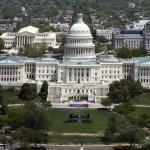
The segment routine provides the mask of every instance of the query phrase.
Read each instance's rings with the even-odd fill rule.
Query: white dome
[[[86,34],[91,34],[89,27],[83,22],[82,18],[82,14],[78,14],[78,19],[76,23],[72,25],[72,27],[70,29],[69,34],[83,34],[81,35]]]
[[[96,58],[95,51],[95,44],[93,42],[93,38],[90,31],[89,27],[84,23],[82,18],[82,14],[78,14],[78,19],[76,23],[71,27],[67,37],[67,43],[65,44],[64,57],[65,58],[80,58],[80,59],[84,58],[91,59]]]

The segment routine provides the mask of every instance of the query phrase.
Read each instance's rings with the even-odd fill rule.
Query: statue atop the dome
[[[82,13],[82,0],[80,0],[79,11],[79,13]]]
[[[82,9],[81,3],[79,6],[79,13],[83,12],[81,11]]]

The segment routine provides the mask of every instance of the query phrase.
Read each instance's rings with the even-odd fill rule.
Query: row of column
[[[20,47],[24,46],[24,44],[33,44],[34,37],[18,36],[17,39],[17,46]]]
[[[0,68],[0,75],[18,75],[18,72],[20,75],[20,71],[19,73],[18,68]]]
[[[11,78],[7,78],[3,77],[5,78],[1,78],[1,82],[18,82],[16,81],[20,80],[20,76],[19,78],[9,77]]]
[[[146,70],[140,70],[139,75],[142,76],[150,76],[150,69]]]
[[[33,72],[34,74],[36,66],[31,64],[32,65],[25,65],[25,72]]]
[[[68,70],[68,76],[71,77],[78,77],[76,78],[80,77],[78,78],[85,77],[89,77],[90,75],[90,70],[86,68],[82,69],[82,68],[73,69],[75,68],[71,68],[69,69]]]
[[[89,55],[94,54],[94,49],[92,48],[88,48],[80,49],[82,48],[73,49],[75,48],[71,49],[72,48],[68,49],[67,48],[65,55],[76,56],[85,55],[87,55],[91,54]]]

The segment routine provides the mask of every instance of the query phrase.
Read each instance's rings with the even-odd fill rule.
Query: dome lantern
[[[81,12],[79,15],[78,13],[78,18],[77,22],[79,23],[83,23],[83,14]]]

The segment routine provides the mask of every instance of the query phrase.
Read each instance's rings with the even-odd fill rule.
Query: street
[[[80,150],[80,146],[49,146],[48,145],[47,150]],[[108,146],[110,145],[106,146],[84,146],[84,149],[81,150],[112,150],[113,146]]]

